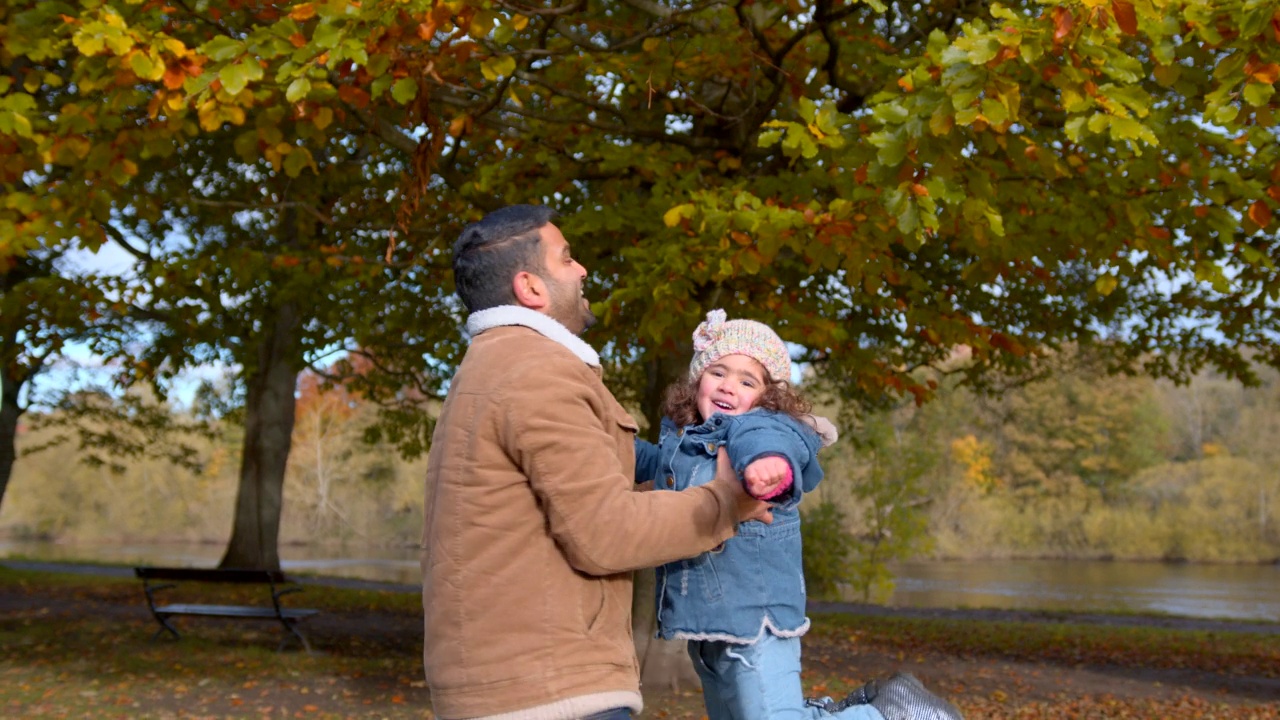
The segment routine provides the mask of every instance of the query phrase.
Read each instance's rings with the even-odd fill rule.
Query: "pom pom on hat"
[[[791,374],[791,361],[787,347],[780,337],[766,324],[750,320],[727,320],[724,309],[716,309],[707,313],[706,320],[698,326],[693,335],[694,354],[690,367],[690,376],[695,379],[699,378],[708,365],[727,355],[740,354],[753,358],[763,366],[774,381],[789,381]]]

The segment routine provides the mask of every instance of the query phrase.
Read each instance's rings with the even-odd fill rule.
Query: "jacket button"
[[[675,482],[673,477],[669,476],[666,479],[666,487],[670,488],[674,487]]]
[[[716,443],[708,442],[705,446],[708,453],[715,453],[717,448],[715,444]]]

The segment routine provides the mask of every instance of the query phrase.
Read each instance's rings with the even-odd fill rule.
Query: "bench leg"
[[[154,641],[160,638],[166,631],[171,634],[175,640],[180,639],[180,635],[172,625],[167,621],[168,616],[162,615],[154,612],[153,614],[157,621],[162,627],[153,636],[152,640]]]
[[[306,638],[295,628],[295,623],[282,619],[281,622],[289,633],[294,637],[298,639],[307,653],[311,654],[312,650]],[[283,649],[285,645],[289,640],[289,636],[285,636],[278,647],[278,651]]]

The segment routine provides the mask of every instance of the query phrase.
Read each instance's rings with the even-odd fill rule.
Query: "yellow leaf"
[[[511,22],[512,27],[517,31],[523,30],[528,24],[529,18],[521,14],[517,14],[512,17]]]
[[[1115,276],[1109,275],[1100,275],[1095,282],[1095,288],[1100,295],[1105,296],[1109,296],[1116,288],[1118,284],[1118,280]]]
[[[331,108],[327,106],[322,106],[317,110],[312,122],[318,130],[323,130],[333,122],[333,112]]]
[[[690,204],[682,204],[671,208],[664,214],[663,219],[664,224],[668,227],[674,227],[679,224],[682,219],[688,217],[692,214],[693,206]]]
[[[642,47],[645,52],[652,52],[658,49],[662,43],[662,38],[651,37],[645,39],[642,43]]]

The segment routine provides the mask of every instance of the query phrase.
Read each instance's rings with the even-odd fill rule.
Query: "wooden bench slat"
[[[171,614],[275,619],[279,616],[272,608],[248,606],[212,605],[202,604],[171,604],[156,607],[155,612],[161,614]],[[282,608],[279,615],[286,618],[297,619],[309,617],[318,613],[316,609],[304,609]]]
[[[211,582],[224,583],[264,583],[287,584],[293,582],[281,571],[253,569],[213,569],[189,568],[135,567],[135,575],[140,579]]]

